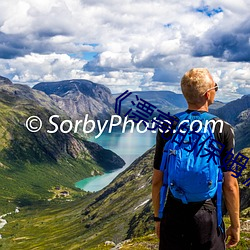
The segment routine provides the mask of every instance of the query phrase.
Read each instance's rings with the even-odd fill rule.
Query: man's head
[[[204,103],[207,99],[209,105],[213,103],[215,95],[215,91],[217,91],[216,83],[213,80],[211,75],[207,69],[203,68],[194,68],[185,73],[181,81],[181,88],[184,96],[188,103],[189,104],[195,104],[195,105]]]

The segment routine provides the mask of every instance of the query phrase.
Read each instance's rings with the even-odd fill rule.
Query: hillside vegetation
[[[85,141],[84,137],[80,135],[74,136],[71,134],[66,134],[59,131],[53,134],[47,133],[47,129],[51,130],[54,128],[48,122],[48,118],[52,115],[57,114],[62,117],[56,121],[59,125],[61,121],[68,116],[56,107],[51,99],[44,93],[31,89],[27,86],[10,84],[0,84],[0,91],[0,180],[1,186],[0,209],[0,214],[7,212],[16,206],[31,205],[42,200],[50,198],[52,195],[49,191],[52,187],[60,185],[74,189],[74,183],[93,174],[99,174],[109,170],[124,166],[124,161],[118,156],[109,150],[105,150],[97,144]],[[27,118],[34,115],[39,116],[43,123],[43,127],[39,132],[35,133],[29,132],[25,126],[25,122]]]
[[[8,224],[0,232],[3,236],[2,242],[3,246],[14,247],[13,249],[87,249],[95,250],[98,249],[111,249],[111,246],[105,246],[105,241],[112,241],[117,245],[117,249],[157,249],[158,242],[155,235],[149,235],[154,233],[154,223],[152,219],[151,182],[154,147],[136,160],[125,172],[120,174],[111,184],[101,191],[94,193],[87,194],[81,198],[77,198],[72,202],[59,199],[55,200],[40,207],[34,206],[26,208],[18,214],[11,215],[8,220]],[[241,202],[246,209],[242,210],[242,224],[241,241],[239,245],[236,249],[248,249],[250,235],[249,210],[250,191],[247,187],[242,185],[242,181],[240,178],[241,191],[246,192],[241,198]],[[241,152],[250,157],[250,149],[246,149]],[[244,174],[249,175],[250,165],[248,163],[248,170],[244,171]],[[226,217],[226,223],[229,224],[229,218]]]

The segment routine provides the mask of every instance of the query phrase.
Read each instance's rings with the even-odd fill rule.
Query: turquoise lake
[[[154,145],[155,145],[155,141],[156,133],[152,133],[150,130],[144,133],[138,133],[136,130],[132,133],[128,132],[124,133],[118,132],[107,133],[102,135],[98,138],[90,138],[90,141],[97,143],[103,147],[111,150],[117,154],[122,158],[123,158],[126,163],[124,167],[120,169],[114,171],[110,173],[106,173],[100,176],[96,176],[84,179],[77,182],[75,186],[84,190],[92,192],[100,190],[109,184],[116,176],[127,168],[131,163]]]

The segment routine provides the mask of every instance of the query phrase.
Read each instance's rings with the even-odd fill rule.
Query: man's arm
[[[162,184],[163,176],[163,172],[159,170],[155,169],[154,170],[152,180],[152,197],[154,212],[154,216],[157,217],[158,217],[158,215],[160,204],[160,191]],[[156,233],[159,239],[160,233],[160,222],[156,222],[155,229]]]
[[[224,197],[227,209],[230,217],[231,225],[227,230],[226,233],[226,239],[230,238],[226,246],[228,248],[235,246],[236,246],[240,239],[240,222],[239,217],[240,209],[239,188],[237,179],[235,177],[231,176],[232,172],[228,171],[229,172],[224,172],[224,178],[223,189]]]
[[[156,139],[156,146],[154,158],[154,168],[152,180],[152,197],[154,212],[154,217],[158,217],[159,210],[160,204],[160,191],[163,181],[163,173],[160,169],[164,146],[166,142],[167,141],[163,139],[162,134],[158,131]],[[159,221],[155,223],[155,230],[158,237],[159,239],[160,235],[160,223]],[[166,137],[170,137],[171,134],[166,134]]]

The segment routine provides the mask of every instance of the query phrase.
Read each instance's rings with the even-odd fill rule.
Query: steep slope
[[[223,107],[224,105],[225,107],[225,103],[224,103],[220,101],[214,101],[214,103],[210,106],[209,107],[209,111],[212,112],[212,110],[216,110]]]
[[[235,127],[236,145],[236,151],[238,151],[244,148],[249,147],[250,147],[250,108],[248,108],[240,113],[237,118],[236,120],[237,124]]]
[[[241,112],[250,108],[250,94],[248,95],[246,95],[242,96],[242,98],[232,101],[228,103],[222,107],[214,111],[213,113],[217,115],[228,122],[234,126],[238,123],[237,118],[240,114]]]
[[[238,151],[242,149],[250,146],[250,118],[249,114],[250,112],[250,95],[246,95],[241,98],[228,103],[222,107],[217,109],[212,109],[211,112],[212,113],[223,119],[228,122],[234,127],[236,143],[236,148],[235,146],[236,151]]]
[[[43,82],[39,83],[32,88],[44,92],[52,98],[57,105],[59,107],[67,113],[70,118],[77,119],[83,118],[87,113],[90,118],[97,120],[98,119],[102,121],[109,118],[114,112],[114,100],[109,89],[103,85],[94,83],[87,80],[74,79],[72,80],[68,80],[56,82]]]
[[[241,203],[240,201],[241,206],[241,210],[248,208],[249,212],[248,213],[249,218],[250,216],[250,186],[248,187],[242,183],[247,180],[250,179],[250,161],[249,161],[246,169],[242,172],[242,176],[241,177],[240,176],[238,180],[240,187],[240,191]],[[246,148],[240,151],[240,153],[241,153],[247,157],[250,158],[250,148]]]
[[[3,247],[11,249],[56,249],[88,249],[92,246],[96,246],[100,243],[111,240],[117,243],[131,235],[130,230],[130,225],[136,216],[140,216],[145,213],[145,217],[147,222],[140,232],[142,233],[148,230],[152,231],[154,226],[151,219],[151,202],[150,197],[152,168],[151,164],[154,150],[152,149],[134,162],[125,173],[121,174],[106,188],[99,192],[85,195],[81,200],[77,199],[71,202],[53,201],[49,203],[44,203],[38,206],[36,204],[29,208],[21,208],[20,213],[7,217],[8,223],[0,232],[3,238],[1,241]],[[150,208],[147,212],[143,212],[144,207]]]
[[[86,237],[86,247],[92,246],[106,240],[111,240],[117,243],[122,240],[138,234],[153,230],[152,215],[151,187],[152,173],[152,164],[154,152],[154,148],[152,148],[132,163],[129,168],[119,175],[113,182],[100,192],[98,194],[89,205],[84,207],[82,221],[86,229],[85,235]],[[137,229],[132,225],[137,221]],[[98,232],[97,234],[93,234],[93,232]]]
[[[101,191],[84,196],[82,200],[78,200],[68,203],[61,203],[59,208],[57,203],[43,204],[42,208],[36,207],[31,210],[24,209],[20,214],[10,217],[9,222],[4,228],[2,241],[4,246],[11,247],[15,249],[35,249],[35,247],[59,250],[68,249],[112,249],[104,246],[104,241],[112,241],[117,244],[124,240],[154,232],[154,223],[152,219],[151,183],[152,177],[152,165],[154,148],[148,151],[134,162],[131,165],[127,170],[119,175],[111,184]],[[241,186],[241,209],[249,207],[250,193],[250,189],[240,183],[250,177],[250,161],[247,169],[239,181]],[[249,230],[242,230],[240,247],[247,246],[246,240],[250,237]],[[250,149],[245,149],[242,153],[250,158]],[[127,242],[127,249],[136,249],[131,242]],[[157,242],[154,235],[151,240],[157,245]],[[146,239],[142,239],[135,241],[138,243],[142,242]],[[79,215],[82,210],[82,216]],[[238,247],[237,249],[246,249]],[[13,234],[13,227],[15,230]]]
[[[93,143],[85,141],[84,138],[75,137],[70,133],[62,133],[59,129],[57,133],[50,134],[46,131],[55,129],[48,121],[50,116],[56,114],[61,117],[54,122],[59,126],[64,118],[68,118],[64,112],[58,109],[49,96],[42,92],[30,89],[28,86],[12,84],[0,84],[0,178],[1,186],[4,191],[0,199],[0,212],[7,210],[9,206],[14,206],[28,200],[32,203],[40,199],[48,198],[52,196],[48,191],[54,186],[60,185],[74,188],[74,183],[93,174],[97,174],[117,168],[122,167],[125,163],[119,156]],[[29,132],[25,126],[26,119],[31,116],[39,116],[43,123],[41,130],[36,133]]]

